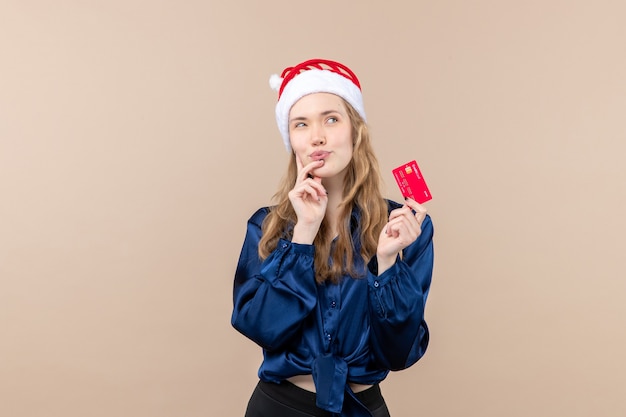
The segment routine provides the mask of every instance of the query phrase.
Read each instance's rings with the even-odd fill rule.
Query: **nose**
[[[312,144],[317,145],[317,146],[325,144],[326,140],[325,133],[323,127],[318,125],[315,125],[311,131],[311,140]]]

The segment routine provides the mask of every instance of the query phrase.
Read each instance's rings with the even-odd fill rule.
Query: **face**
[[[352,131],[351,123],[342,99],[334,94],[326,93],[314,93],[303,97],[292,106],[289,116],[289,132],[291,146],[296,155],[300,157],[303,166],[320,159],[324,159],[324,165],[312,172],[313,174],[322,178],[330,178],[344,174],[346,168],[350,162],[353,154]]]

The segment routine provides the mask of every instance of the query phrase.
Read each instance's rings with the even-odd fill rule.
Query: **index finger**
[[[302,160],[296,154],[296,159],[298,171],[297,176],[302,179],[311,178],[318,178],[313,176],[312,171],[324,165],[324,160],[316,160],[311,162],[306,165],[303,165]]]
[[[309,176],[307,172],[305,172],[306,168],[303,164],[303,163],[299,155],[296,152],[295,156],[296,160],[297,172],[297,178],[301,181],[305,179]]]
[[[303,167],[302,161],[297,153],[295,153],[296,164],[297,168],[297,172],[300,173]]]

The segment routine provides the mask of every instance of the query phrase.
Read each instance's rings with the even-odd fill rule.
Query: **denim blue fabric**
[[[375,255],[366,266],[358,254],[360,246],[359,231],[359,210],[353,211],[351,222],[357,270],[362,271],[362,277],[354,278],[346,275],[337,283],[316,284],[313,258],[315,249],[313,245],[295,244],[285,238],[279,241],[275,250],[262,262],[258,255],[258,245],[262,234],[261,225],[269,210],[266,206],[253,214],[247,225],[247,231],[236,270],[234,282],[232,324],[238,331],[263,348],[263,361],[258,371],[259,379],[268,382],[279,382],[295,375],[312,374],[316,388],[318,407],[342,415],[370,415],[353,410],[360,409],[347,383],[374,384],[383,380],[390,371],[408,368],[424,356],[429,340],[429,331],[423,315],[432,277],[433,265],[433,224],[428,215],[422,223],[422,232],[416,241],[406,248],[393,266],[378,276]],[[392,201],[388,201],[389,211],[402,206]],[[344,406],[344,398],[351,403]]]

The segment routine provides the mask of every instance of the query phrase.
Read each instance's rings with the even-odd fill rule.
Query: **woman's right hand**
[[[298,155],[296,154],[297,173],[296,182],[293,188],[288,195],[297,217],[297,222],[294,228],[292,242],[304,244],[312,244],[318,231],[325,214],[328,201],[327,193],[321,182],[321,178],[312,175],[312,171],[324,165],[324,160],[314,161],[304,166]]]

